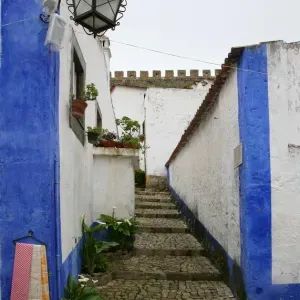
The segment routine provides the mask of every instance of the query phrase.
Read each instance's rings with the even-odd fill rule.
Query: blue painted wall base
[[[33,230],[35,236],[47,244],[47,252],[51,300],[57,300],[57,261],[60,255],[57,251],[57,243],[61,239],[55,235],[57,225],[55,199],[60,196],[55,193],[55,181],[56,163],[59,159],[58,109],[59,79],[59,55],[55,53],[49,53],[49,49],[44,44],[48,25],[40,21],[38,17],[41,12],[41,1],[7,0],[1,0],[1,18],[2,24],[11,24],[0,28],[2,36],[2,48],[0,68],[0,206],[0,286],[1,299],[10,299],[13,266],[14,260],[14,247],[12,240],[25,236],[29,230]]]
[[[180,212],[192,233],[200,240],[205,247],[207,251],[207,255],[214,261],[215,260],[221,261],[223,263],[219,266],[224,274],[224,279],[228,284],[232,290],[234,294],[238,296],[241,299],[246,299],[243,283],[241,269],[237,264],[228,254],[225,250],[218,242],[209,232],[205,227],[195,216],[185,203],[179,196],[169,183],[169,188],[171,192],[172,198],[176,203],[180,210]]]

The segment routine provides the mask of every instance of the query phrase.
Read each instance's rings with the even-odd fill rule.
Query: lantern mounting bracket
[[[49,23],[50,17],[51,16],[43,13],[41,14],[40,15],[40,20],[45,23]],[[56,13],[58,12],[60,8],[61,0],[58,0],[58,3],[57,8],[55,12]]]

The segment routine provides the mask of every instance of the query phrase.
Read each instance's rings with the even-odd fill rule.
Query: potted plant
[[[79,99],[75,99],[75,97],[73,94],[72,107],[72,115],[76,118],[80,118],[84,116],[85,108],[86,110],[87,105],[86,101],[94,101],[98,95],[99,94],[97,88],[94,86],[96,85],[92,83],[88,85],[87,85],[85,90]]]
[[[141,142],[143,138],[143,137],[140,133],[141,127],[138,121],[133,120],[128,117],[125,116],[121,119],[117,119],[116,121],[118,126],[120,126],[123,132],[122,131],[121,141],[123,144],[125,149],[126,148],[139,149],[141,146]]]
[[[98,127],[89,127],[86,129],[88,129],[87,133],[88,137],[88,142],[94,145],[97,144],[97,143],[102,131],[102,129]]]
[[[106,133],[104,133],[101,137],[100,145],[103,147],[111,147],[109,148],[117,147],[118,142],[116,141],[117,137],[115,133],[111,132],[108,132],[106,129]]]

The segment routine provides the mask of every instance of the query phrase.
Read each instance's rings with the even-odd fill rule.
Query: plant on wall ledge
[[[82,118],[84,115],[85,110],[87,106],[86,100],[87,101],[95,101],[99,93],[94,83],[90,83],[92,84],[87,85],[84,92],[80,96],[78,99],[75,99],[75,95],[73,95],[72,106],[72,115],[76,118]]]
[[[102,132],[102,129],[98,127],[88,127],[87,130],[88,142],[95,145],[96,144],[97,144]]]
[[[86,283],[90,280],[87,278],[83,278],[78,280],[78,283],[73,277],[69,276],[67,284],[65,288],[65,297],[60,299],[63,300],[104,300],[104,299],[100,294],[98,290],[94,287],[88,287]]]
[[[125,116],[121,119],[117,119],[116,121],[117,125],[121,127],[122,131],[122,135],[120,139],[124,146],[124,148],[130,148],[137,149],[141,148],[141,143],[144,139],[143,134],[142,136],[140,132],[141,130],[141,126],[138,121],[133,120],[128,117]]]

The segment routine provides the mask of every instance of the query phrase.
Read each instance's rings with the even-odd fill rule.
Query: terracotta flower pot
[[[78,99],[73,99],[72,102],[72,116],[76,118],[80,118],[84,116],[84,113],[87,106],[87,104],[84,100]]]
[[[117,143],[116,147],[119,148],[124,148],[124,144],[121,142],[117,142]]]
[[[101,146],[104,147],[111,148],[115,148],[117,146],[117,142],[113,141],[102,140],[100,143]]]
[[[124,143],[124,148],[134,149],[138,149],[139,147],[139,145],[138,144],[128,143]]]
[[[89,132],[87,133],[88,137],[88,142],[94,145],[97,144],[98,138],[99,138],[99,134],[94,132]]]

